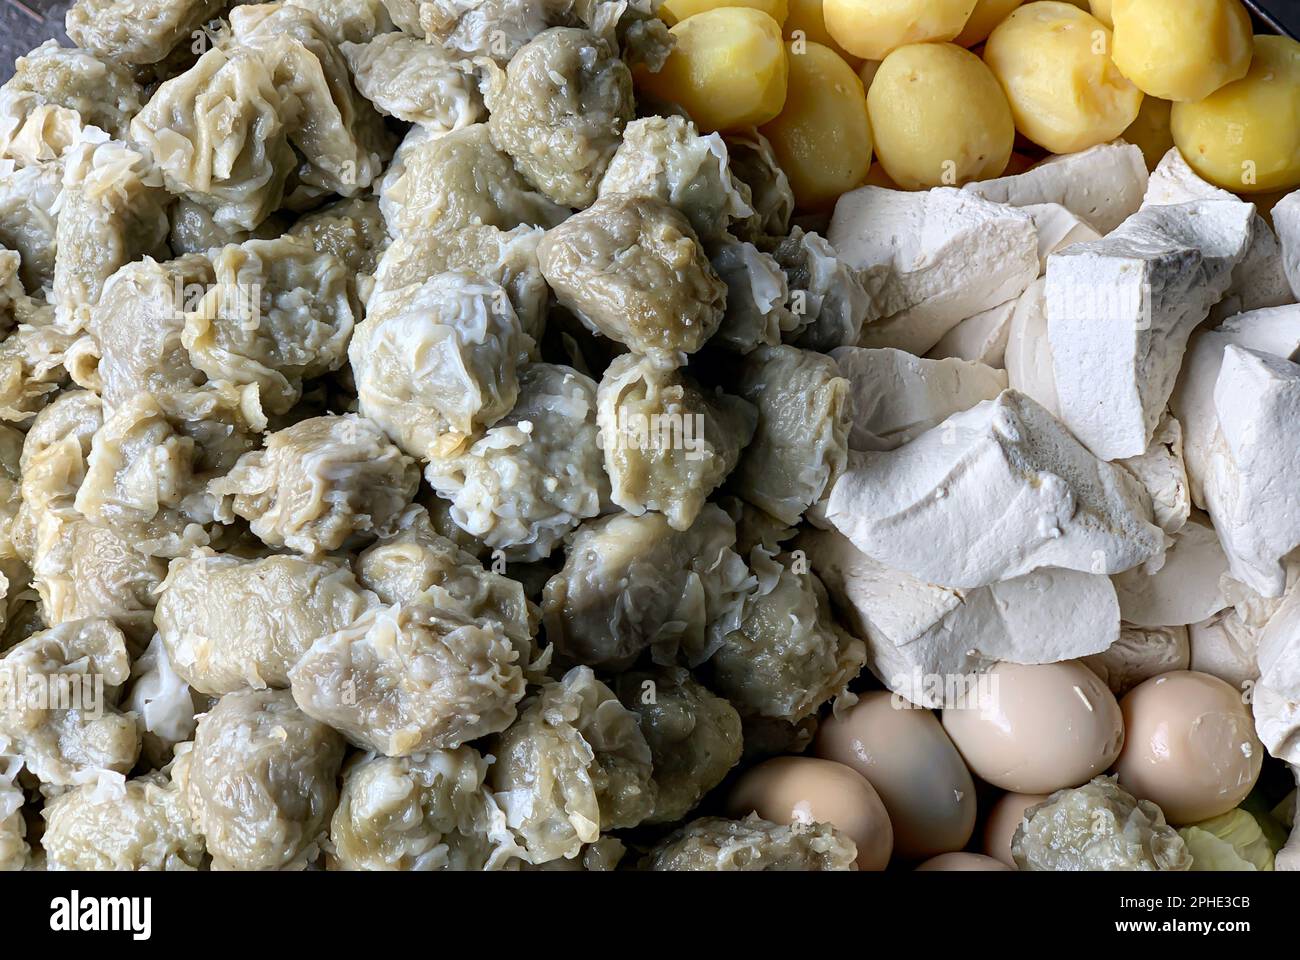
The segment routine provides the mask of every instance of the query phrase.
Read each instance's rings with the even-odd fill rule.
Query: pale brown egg
[[[943,725],[971,771],[993,785],[1018,793],[1045,793],[1082,784],[1106,770],[1118,756],[1124,740],[1123,719],[1114,696],[1093,672],[1077,660],[1040,665],[997,664],[982,681],[976,706],[944,710]]]
[[[942,871],[965,872],[983,871],[994,872],[1009,872],[1015,869],[990,856],[967,852],[949,852],[932,858],[915,867],[917,871]]]
[[[1217,677],[1194,671],[1172,671],[1147,680],[1128,693],[1121,703],[1128,739],[1115,767],[1121,786],[1136,797],[1157,803],[1171,823],[1188,825],[1232,810],[1248,795],[1259,777],[1264,751],[1254,729],[1253,718],[1239,691]]]
[[[973,831],[977,812],[973,779],[956,749],[931,711],[908,706],[896,707],[894,696],[887,692],[874,692],[863,695],[857,704],[823,721],[812,751],[818,756],[853,768],[873,785],[888,811],[893,829],[895,855],[906,859],[919,860],[964,848]]]
[[[893,834],[888,813],[877,792],[867,780],[854,770],[841,764],[817,758],[788,756],[771,759],[753,768],[740,777],[732,789],[727,802],[729,814],[740,818],[754,812],[764,819],[781,824],[829,823],[855,842],[859,870],[882,871],[889,862],[893,846]]]
[[[1015,864],[1011,851],[1011,844],[1015,831],[1020,825],[1026,810],[1049,799],[1047,794],[1035,794],[1006,793],[995,802],[990,809],[983,832],[983,853],[1013,868]]]

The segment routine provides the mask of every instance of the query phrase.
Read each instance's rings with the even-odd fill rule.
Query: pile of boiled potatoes
[[[803,210],[827,209],[843,193],[867,183],[913,191],[1022,172],[1043,152],[1073,153],[1121,137],[1142,147],[1151,167],[1174,144],[1199,175],[1227,190],[1256,196],[1259,205],[1300,185],[1300,44],[1280,36],[1253,36],[1249,15],[1238,0],[945,0],[664,0],[662,12],[678,42],[663,70],[637,76],[643,93],[684,107],[701,129],[719,132],[757,125],[771,141]]]

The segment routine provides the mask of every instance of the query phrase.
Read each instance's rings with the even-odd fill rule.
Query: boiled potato
[[[1243,78],[1249,68],[1253,51],[1252,25],[1248,13],[1238,0],[1115,0],[1113,7],[1114,33],[1112,59],[1123,74],[1148,95],[1174,101],[1201,100],[1227,83]]]
[[[1108,27],[1113,27],[1112,12],[1112,0],[1087,0],[1093,15],[1104,24]]]
[[[863,84],[850,65],[831,49],[821,44],[806,42],[801,53],[790,50],[788,93],[782,114],[760,129],[771,143],[779,163],[787,176],[800,208],[812,210],[829,208],[841,194],[857,187],[868,173],[872,157],[872,136]]]
[[[1018,8],[993,31],[985,45],[984,58],[1007,94],[1017,129],[1031,141],[1054,153],[1074,153],[1116,138],[1136,120],[1144,94],[1119,72],[1110,57],[1111,32],[1096,18],[1073,5],[1057,0],[1042,0]]]
[[[788,14],[787,0],[664,0],[658,15],[670,26],[697,14],[721,7],[739,7],[755,9],[766,13],[780,24],[784,24]]]
[[[826,26],[833,38],[850,53],[866,59],[883,60],[886,55],[903,45],[928,41],[948,41],[956,37],[964,27],[976,5],[976,0],[823,0],[823,9]]]
[[[1300,186],[1300,43],[1282,36],[1255,36],[1255,58],[1246,76],[1193,103],[1174,103],[1171,114],[1172,135],[1183,156],[1199,175],[1223,188],[1241,193],[1265,193]]]
[[[954,42],[963,47],[971,47],[983,42],[997,25],[1025,1],[1023,0],[978,0],[974,10],[963,29]]]
[[[861,58],[853,56],[833,39],[826,27],[823,11],[823,0],[788,0],[788,16],[785,22],[785,35],[787,39],[802,39],[826,45],[840,55],[855,68],[861,64]]]
[[[1144,99],[1136,121],[1122,134],[1122,139],[1139,147],[1142,151],[1148,167],[1153,170],[1174,144],[1171,126],[1171,114],[1172,102],[1148,96]]]
[[[759,125],[770,121],[780,113],[785,102],[788,70],[786,49],[778,22],[762,11],[740,7],[720,7],[684,19],[670,29],[677,42],[663,67],[656,74],[640,67],[636,73],[639,86],[651,96],[683,107],[702,131],[730,130]]]
[[[1010,107],[996,77],[978,57],[953,43],[925,43],[904,46],[889,54],[881,64],[868,94],[868,107],[877,153],[886,172],[902,187],[910,189],[960,185],[969,181],[997,177],[1005,169],[1014,144],[1015,130]]]

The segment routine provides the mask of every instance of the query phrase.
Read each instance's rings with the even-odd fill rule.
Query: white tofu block
[[[935,360],[919,358],[900,350],[841,347],[830,351],[842,375],[848,381],[847,414],[850,426],[849,445],[850,450],[877,451],[893,450],[957,413],[998,396],[1007,386],[1005,373],[982,364],[955,359]]]
[[[1231,283],[1232,271],[1246,250],[1254,208],[1232,201],[1201,200],[1185,204],[1144,208],[1101,241],[1075,245],[1049,257],[1046,290],[1048,326],[1061,419],[1094,454],[1109,461],[1144,453],[1174,387],[1188,339]]]
[[[1119,638],[1106,651],[1083,658],[1082,662],[1092,670],[1118,698],[1147,679],[1170,671],[1187,669],[1189,662],[1189,643],[1187,627],[1140,627],[1121,622]]]
[[[1300,830],[1292,829],[1283,847],[1275,853],[1274,868],[1276,872],[1291,872],[1300,871]],[[1291,827],[1300,822],[1300,790],[1293,790],[1289,796],[1291,800],[1290,811]],[[1290,769],[1294,779],[1300,785],[1300,767],[1291,764]]]
[[[1038,236],[1040,269],[1040,275],[1045,273],[1049,256],[1076,243],[1096,241],[1101,238],[1101,234],[1085,221],[1064,206],[1055,203],[1027,205],[1023,208],[1033,219]]]
[[[1237,199],[1235,194],[1217,187],[1202,178],[1188,165],[1177,147],[1172,147],[1164,156],[1150,175],[1142,206],[1179,204],[1197,199]]]
[[[1221,577],[1228,569],[1228,562],[1213,528],[1199,520],[1191,520],[1176,534],[1166,553],[1163,565],[1152,574],[1143,565],[1113,576],[1123,621],[1137,626],[1158,627],[1194,624],[1205,620],[1230,604],[1220,588]]]
[[[1252,692],[1252,703],[1257,733],[1271,755],[1293,764],[1300,763],[1300,590],[1291,589],[1277,611],[1260,632],[1257,656],[1259,675]]]
[[[797,542],[856,635],[866,640],[869,668],[888,688],[919,705],[934,708],[944,705],[934,698],[932,677],[951,678],[976,673],[1001,660],[1017,663],[1045,663],[1077,658],[1107,650],[1119,636],[1119,610],[1108,578],[1058,569],[1038,571],[1029,575],[968,592],[945,589],[882,566],[857,550],[847,539],[835,531],[806,531]]]
[[[1218,425],[1214,402],[1214,393],[1226,345],[1233,344],[1292,360],[1300,356],[1300,306],[1291,305],[1245,313],[1229,319],[1214,330],[1198,332],[1190,342],[1175,389],[1170,400],[1170,408],[1183,426],[1184,456],[1193,503],[1205,509],[1203,482],[1207,474],[1209,453],[1217,441]]]
[[[1223,299],[1211,311],[1211,319],[1217,322],[1239,313],[1264,308],[1296,303],[1284,266],[1283,254],[1277,237],[1262,216],[1256,214],[1252,221],[1252,239],[1244,257],[1233,273],[1233,281]]]
[[[957,358],[998,368],[1003,368],[1011,320],[1018,298],[982,312],[961,322],[946,334],[926,355],[931,359]]]
[[[1151,523],[1151,498],[1127,469],[1096,459],[1048,412],[1025,395],[1010,390],[952,417],[893,452],[851,454],[849,467],[831,490],[826,519],[873,560],[933,584],[959,589],[971,589],[1019,577],[1046,566],[1099,574],[1116,574],[1148,561],[1164,550],[1164,533]]]
[[[1004,360],[1010,387],[1032,398],[1059,419],[1059,401],[1057,396],[1050,343],[1048,336],[1044,277],[1030,285],[1017,301],[1008,330],[1008,339]]]
[[[903,192],[868,186],[843,195],[837,203],[827,236],[841,259],[860,271],[881,319],[865,324],[858,344],[868,347],[893,347],[923,356],[959,322],[1017,297],[1038,274],[1037,237],[1032,218],[1022,211],[951,188],[938,188],[924,192]]]
[[[1137,477],[1151,497],[1155,522],[1167,533],[1174,534],[1187,522],[1191,508],[1189,486],[1183,453],[1183,435],[1181,426],[1175,418],[1166,413],[1159,422],[1147,450],[1140,456],[1117,461]]]
[[[1259,673],[1257,658],[1260,628],[1244,623],[1235,610],[1228,609],[1188,628],[1190,655],[1189,668],[1218,677],[1238,689],[1244,690],[1258,679]]]
[[[1212,319],[1220,320],[1241,312],[1293,303],[1294,299],[1284,268],[1281,248],[1277,238],[1263,217],[1256,213],[1252,220],[1251,240],[1245,255],[1234,271],[1233,280],[1222,301],[1211,310]],[[1167,153],[1151,176],[1143,206],[1179,204],[1200,199],[1214,199],[1243,203],[1237,196],[1204,180],[1187,164],[1176,146]]]
[[[1213,396],[1219,425],[1219,439],[1210,450],[1203,487],[1209,513],[1229,561],[1232,576],[1264,597],[1281,596],[1288,582],[1284,558],[1300,544],[1300,434],[1300,365],[1263,352],[1227,345]]]
[[[868,643],[882,642],[889,647],[903,647],[914,642],[965,602],[961,592],[927,583],[900,571],[889,569],[861,552],[843,535],[832,529],[807,529],[800,533],[794,545],[805,552],[811,567],[837,602],[855,635],[876,638]],[[967,648],[963,647],[956,655],[964,662]]]
[[[1139,209],[1147,187],[1149,174],[1143,154],[1138,147],[1120,140],[1077,153],[1050,158],[1022,174],[964,185],[962,189],[992,201],[1020,207],[1051,203],[1059,204],[1089,224],[1102,235],[1108,234]]]
[[[1284,268],[1294,298],[1300,301],[1300,191],[1296,191],[1283,198],[1273,207],[1272,214],[1273,222],[1281,247]]]
[[[1264,627],[1280,607],[1285,597],[1264,597],[1234,578],[1229,574],[1225,574],[1221,581],[1220,588],[1243,623],[1256,628]],[[1293,559],[1287,561],[1287,593],[1295,585],[1300,574],[1300,564]]]
[[[1270,755],[1290,763],[1300,763],[1300,690],[1284,691],[1275,679],[1261,675],[1252,692],[1252,707],[1257,735]]]

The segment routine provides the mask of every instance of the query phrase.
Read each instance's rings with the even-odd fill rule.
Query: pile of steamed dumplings
[[[846,459],[845,383],[824,350],[855,341],[868,307],[865,289],[820,236],[790,225],[795,200],[766,140],[755,132],[703,136],[683,114],[635,101],[630,64],[661,65],[672,40],[648,3],[617,0],[472,4],[310,0],[230,7],[204,0],[81,0],[67,19],[74,49],[49,42],[22,58],[0,93],[0,393],[4,586],[0,738],[0,865],[12,868],[422,869],[632,865],[681,866],[704,859],[799,867],[848,866],[855,847],[838,832],[708,818],[670,834],[740,760],[807,744],[816,713],[861,672],[865,647],[836,623],[820,581],[781,547]],[[17,695],[19,672],[81,678],[104,691],[99,709],[41,709]],[[678,425],[679,443],[638,443],[651,417]],[[643,826],[634,855],[612,832]]]

